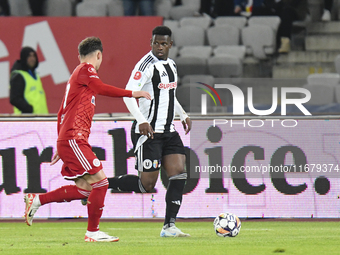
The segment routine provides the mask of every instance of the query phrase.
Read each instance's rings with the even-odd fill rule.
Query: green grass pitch
[[[1,237],[0,242],[0,254],[56,254],[60,255],[67,254],[90,254],[94,255],[101,254],[117,254],[121,255],[142,254],[156,255],[161,254],[181,255],[194,254],[218,254],[247,255],[280,254],[319,255],[340,254],[340,221],[287,221],[243,220],[240,234],[233,238],[226,238],[218,237],[214,232],[212,221],[195,221],[179,220],[177,225],[183,231],[191,234],[191,238],[159,238],[162,222],[113,222],[102,222],[100,226],[102,231],[119,236],[121,241],[114,243],[84,243],[84,236],[87,224],[84,220],[71,222],[66,220],[46,222],[35,221],[30,228],[23,222],[0,222]]]

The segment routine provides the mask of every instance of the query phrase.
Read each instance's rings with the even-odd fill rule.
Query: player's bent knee
[[[92,186],[85,180],[83,179],[79,179],[75,181],[76,186],[81,189],[85,190],[90,191],[92,190]]]
[[[147,193],[151,192],[155,186],[155,183],[146,183],[148,184],[143,184],[143,186],[144,188]]]
[[[186,172],[182,172],[182,173],[176,175],[172,175],[174,176],[169,177],[169,181],[174,180],[186,179],[185,180],[187,179],[187,174]]]

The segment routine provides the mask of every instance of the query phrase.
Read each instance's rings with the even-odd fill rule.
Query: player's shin
[[[187,173],[183,173],[178,175],[170,177],[166,195],[166,213],[165,218],[164,225],[168,225],[170,227],[175,224],[176,218],[182,202],[183,191],[187,177]]]
[[[92,190],[88,198],[87,206],[88,208],[88,226],[87,230],[93,232],[98,231],[99,229],[99,222],[103,211],[104,203],[105,198],[108,186],[108,182],[107,178],[104,179],[98,182],[91,184],[92,188]]]
[[[44,194],[39,194],[39,198],[42,205],[53,202],[69,202],[73,200],[77,200],[87,198],[91,192],[86,190],[78,188],[76,185],[67,185],[59,188],[55,190],[48,192]]]
[[[137,193],[146,193],[146,191],[142,184],[140,179],[138,176],[134,175],[122,175],[120,176],[115,177],[111,178],[108,178],[109,186],[109,188],[121,191],[133,191]]]

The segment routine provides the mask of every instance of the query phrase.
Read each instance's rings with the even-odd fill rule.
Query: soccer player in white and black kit
[[[184,166],[186,158],[183,144],[179,135],[174,128],[173,120],[176,112],[180,117],[187,135],[191,128],[191,121],[178,102],[175,95],[177,84],[177,73],[176,66],[173,60],[168,58],[168,54],[172,44],[171,36],[172,32],[167,26],[157,26],[152,33],[151,46],[152,50],[143,57],[136,65],[127,84],[126,89],[131,90],[140,90],[149,92],[153,100],[139,99],[139,108],[135,99],[124,98],[124,101],[129,110],[136,120],[133,125],[131,134],[136,158],[136,168],[139,172],[139,176],[133,175],[126,175],[109,178],[109,188],[124,191],[133,191],[137,193],[141,193],[150,192],[154,187],[158,178],[159,172],[161,165],[166,172],[169,179],[166,196],[166,211],[164,225],[160,234],[161,237],[190,237],[175,226],[176,217],[182,202],[182,196],[187,176]]]

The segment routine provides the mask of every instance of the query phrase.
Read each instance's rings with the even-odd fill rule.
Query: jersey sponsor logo
[[[137,71],[134,76],[135,81],[136,80],[139,80],[142,76],[141,72],[139,71]]]
[[[143,167],[146,169],[150,169],[152,166],[152,161],[149,159],[145,159],[143,162]]]
[[[161,89],[173,89],[177,87],[177,82],[173,82],[169,83],[165,83],[167,84],[161,83],[159,83],[158,88]]]
[[[88,70],[88,72],[92,73],[96,73],[96,71],[94,67],[89,67]]]
[[[92,75],[88,77],[92,78],[96,78],[98,79],[100,78],[96,75]]]
[[[99,167],[100,166],[100,162],[98,158],[97,158],[93,160],[93,164],[95,167]]]

